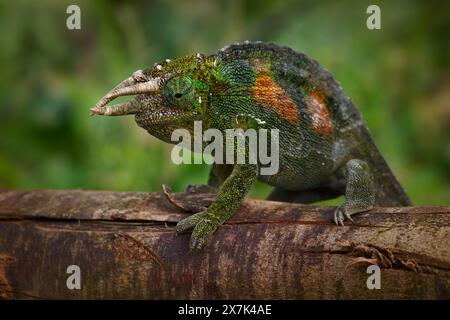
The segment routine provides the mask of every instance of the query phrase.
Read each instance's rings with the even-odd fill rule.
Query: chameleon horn
[[[137,70],[131,76],[120,83],[115,87],[110,91],[112,91],[121,88],[133,85],[139,82],[143,82],[149,80],[142,70]]]
[[[133,114],[137,113],[140,109],[140,104],[136,97],[128,101],[127,101],[123,103],[111,106],[104,106],[100,108],[95,107],[91,109],[91,115],[95,115],[118,116],[124,115]]]
[[[128,86],[122,86],[122,83],[118,86],[110,91],[109,93],[99,100],[93,109],[101,109],[108,103],[114,99],[120,96],[131,95],[136,94],[149,93],[158,91],[159,87],[159,78],[154,78],[144,82],[135,83]],[[130,79],[126,79],[124,82],[128,81]]]

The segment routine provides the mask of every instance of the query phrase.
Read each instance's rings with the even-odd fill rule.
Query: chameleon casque
[[[183,128],[192,131],[194,121],[202,121],[203,129],[214,128],[223,131],[230,128],[279,128],[279,172],[274,175],[259,175],[258,164],[213,164],[207,185],[217,193],[215,200],[205,211],[194,214],[178,223],[176,227],[177,233],[193,228],[190,248],[200,248],[219,226],[229,219],[245,197],[256,179],[275,187],[267,199],[275,201],[309,203],[345,195],[345,202],[334,211],[334,220],[337,225],[344,225],[344,219],[352,220],[351,215],[368,210],[375,206],[409,206],[411,202],[378,150],[359,111],[332,75],[314,60],[289,48],[261,42],[246,43],[230,45],[211,55],[195,54],[173,60],[166,60],[142,71],[138,71],[115,87],[90,110],[92,114],[113,116],[134,114],[137,124],[159,139],[172,144],[171,135],[174,129]],[[118,96],[135,95],[131,100],[117,105],[106,105]]]

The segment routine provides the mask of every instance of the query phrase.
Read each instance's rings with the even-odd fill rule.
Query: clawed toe
[[[216,220],[212,219],[211,218],[206,211],[204,211],[195,214],[178,222],[175,228],[176,232],[179,233],[185,231],[189,229],[194,228],[191,237],[190,245],[190,249],[201,249],[208,239],[214,232],[217,228],[219,224]]]
[[[199,222],[205,214],[205,212],[201,212],[194,214],[178,222],[175,228],[176,232],[178,233],[183,232],[190,229],[195,227]]]
[[[347,219],[353,223],[354,223],[353,217],[352,219],[351,216],[348,212],[344,210],[344,214]]]
[[[342,206],[339,206],[335,209],[334,214],[334,221],[336,225],[341,226],[345,226],[344,223],[345,219],[347,219],[352,222],[354,222],[350,215]]]
[[[203,217],[197,224],[194,229],[191,238],[190,247],[191,251],[193,249],[201,249],[206,242],[209,238],[215,231],[217,228],[218,224],[216,223],[212,220],[207,217]]]

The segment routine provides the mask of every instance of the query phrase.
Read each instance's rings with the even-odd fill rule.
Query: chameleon
[[[178,222],[175,229],[178,233],[193,229],[190,241],[190,249],[202,248],[217,228],[230,218],[238,208],[256,180],[274,187],[267,200],[308,204],[344,195],[344,202],[334,210],[333,218],[336,225],[343,226],[345,220],[353,221],[352,215],[368,211],[376,206],[410,206],[411,201],[378,149],[359,110],[332,75],[315,60],[288,47],[271,43],[246,41],[229,45],[210,55],[197,53],[171,60],[167,59],[143,70],[136,71],[101,98],[91,110],[91,115],[119,116],[134,115],[136,123],[151,135],[165,142],[172,143],[171,134],[175,129],[181,128],[192,132],[194,121],[202,121],[203,129],[213,128],[222,131],[232,128],[279,129],[279,171],[272,175],[260,175],[259,163],[222,164],[212,163],[207,186],[216,195],[210,206]],[[134,95],[129,101],[114,105],[108,105],[118,96]],[[201,190],[201,186],[190,186],[190,191]]]

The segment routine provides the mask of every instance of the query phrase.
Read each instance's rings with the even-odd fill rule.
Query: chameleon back
[[[220,50],[214,57],[224,64],[242,61],[251,65],[254,71],[254,75],[250,89],[253,98],[259,106],[259,110],[251,110],[258,116],[271,112],[276,120],[269,125],[280,129],[280,175],[260,177],[266,183],[277,186],[282,181],[283,186],[289,190],[301,190],[330,185],[330,180],[336,181],[335,173],[344,166],[347,161],[353,158],[359,158],[367,161],[372,169],[377,187],[376,204],[380,206],[411,205],[410,201],[377,148],[359,111],[333,76],[316,61],[287,47],[282,47],[272,44],[258,42],[254,43],[234,44]]]

